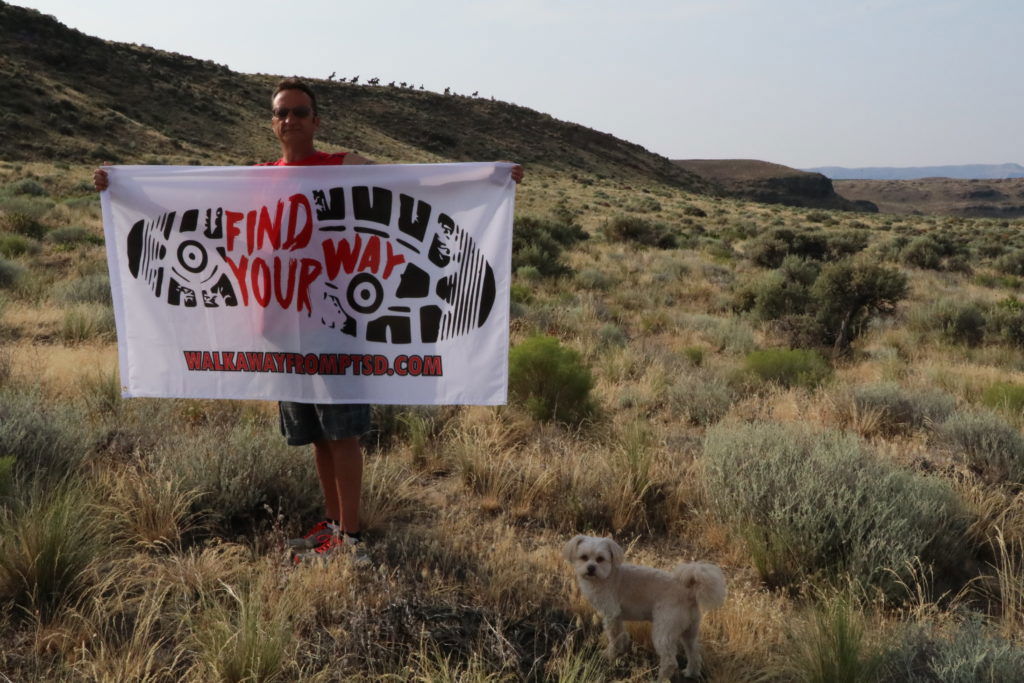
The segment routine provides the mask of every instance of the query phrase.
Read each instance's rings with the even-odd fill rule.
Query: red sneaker
[[[338,528],[332,523],[326,520],[322,520],[314,525],[306,534],[299,538],[295,538],[287,540],[287,546],[294,550],[308,550],[316,548],[327,541],[338,532]]]
[[[327,538],[322,543],[311,549],[294,555],[293,560],[296,565],[305,563],[328,559],[334,553],[341,550],[345,543],[344,538],[338,533],[331,532]]]

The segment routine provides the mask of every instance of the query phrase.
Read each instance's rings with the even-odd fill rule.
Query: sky
[[[439,92],[446,88],[512,102],[634,142],[670,158],[753,158],[800,168],[820,166],[907,166],[1024,162],[1024,77],[1024,3],[1017,0],[421,0],[176,0],[167,3],[132,0],[12,0],[12,4],[37,9],[86,34],[121,42],[138,43],[223,64],[236,71],[325,78],[331,75],[411,82]]]

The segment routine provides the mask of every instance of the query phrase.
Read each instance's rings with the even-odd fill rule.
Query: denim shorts
[[[286,438],[288,444],[295,446],[305,445],[322,440],[338,440],[353,437],[358,437],[369,431],[371,420],[370,406],[365,404],[312,404],[281,401],[279,405],[280,424],[281,432]]]

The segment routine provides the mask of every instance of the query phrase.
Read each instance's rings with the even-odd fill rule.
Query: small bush
[[[16,212],[9,212],[0,215],[0,231],[16,234],[38,240],[43,238],[46,233],[46,228],[40,220],[35,216],[28,213]]]
[[[86,434],[82,433],[80,416],[64,405],[54,407],[48,406],[38,394],[22,390],[18,391],[8,388],[0,393],[0,448],[5,456],[12,456],[16,459],[15,467],[23,475],[61,476],[75,469],[85,451]]]
[[[973,347],[982,343],[985,337],[986,319],[986,312],[982,306],[975,302],[964,302],[948,299],[943,299],[911,315],[911,327],[923,331],[936,331],[945,341],[955,344],[962,344]]]
[[[30,178],[26,178],[7,185],[11,194],[34,196],[42,196],[46,195],[46,189],[36,180]]]
[[[612,323],[605,323],[598,331],[598,339],[601,346],[605,348],[624,346],[628,340],[626,333],[619,326]]]
[[[982,394],[982,403],[989,407],[999,409],[1013,415],[1019,415],[1024,412],[1024,385],[1005,382],[999,382],[988,387]]]
[[[550,277],[562,276],[571,273],[571,268],[561,259],[562,252],[576,243],[588,237],[567,212],[560,212],[555,218],[547,219],[525,216],[517,218],[514,223],[512,264],[513,270],[518,272],[524,266],[536,268],[542,275]]]
[[[907,292],[907,277],[898,271],[868,262],[858,262],[847,259],[825,265],[811,289],[816,302],[816,314],[837,351],[845,350],[866,328],[872,317],[893,312],[897,302],[903,299]]]
[[[91,508],[86,492],[82,488],[63,484],[57,489],[36,489],[29,494],[27,502],[12,509],[0,510],[0,598],[9,599],[28,614],[35,614],[44,624],[49,622],[85,588],[86,569],[94,562],[110,556],[111,546],[105,538],[99,518]]]
[[[935,431],[933,438],[950,449],[951,455],[962,462],[990,483],[997,484],[1009,482],[1024,483],[1024,436],[1015,428],[996,415],[986,412],[974,413],[957,413],[938,427]]]
[[[944,421],[955,409],[955,398],[940,392],[911,392],[892,382],[858,387],[853,392],[853,404],[862,420],[869,415],[877,431],[890,435],[905,433]]]
[[[57,304],[102,304],[110,307],[112,303],[109,275],[99,273],[72,280],[63,280],[55,283],[51,291],[51,296]]]
[[[784,349],[770,349],[755,351],[747,355],[745,363],[745,370],[765,382],[774,382],[786,387],[794,386],[813,387],[821,383],[831,376],[832,368],[824,358],[816,351],[799,349],[788,350]]]
[[[18,234],[0,234],[0,255],[8,257],[14,257],[29,254],[36,254],[39,250],[39,246],[37,242]]]
[[[47,241],[57,245],[68,246],[84,243],[102,244],[102,240],[94,236],[91,231],[82,226],[64,226],[50,231],[46,236]]]
[[[876,683],[883,663],[883,658],[869,647],[867,635],[869,631],[866,616],[847,600],[838,599],[815,610],[807,623],[800,624],[791,635],[791,654],[783,668],[787,679],[800,681],[804,683],[833,683],[840,681],[847,683]]]
[[[612,286],[613,280],[610,276],[602,271],[595,268],[587,268],[576,274],[576,281],[581,288],[593,290],[607,290]]]
[[[66,311],[60,329],[60,337],[64,342],[73,344],[94,340],[108,340],[114,338],[115,332],[115,322],[112,309],[98,304],[86,304],[82,303],[74,306]]]
[[[1003,274],[1017,276],[1024,276],[1024,249],[1018,249],[1001,256],[995,261],[993,265],[996,270]]]
[[[9,288],[15,285],[25,273],[25,269],[15,262],[0,258],[0,288]]]
[[[987,336],[993,341],[1006,343],[1019,348],[1024,346],[1024,303],[1015,297],[1008,297],[987,308],[986,315],[986,328]]]
[[[727,382],[707,372],[699,371],[693,374],[680,376],[669,388],[667,394],[671,406],[684,415],[690,424],[706,426],[717,422],[726,415],[736,398],[734,391]]]
[[[900,582],[916,559],[943,569],[963,565],[972,551],[963,541],[968,523],[953,491],[941,480],[914,475],[878,459],[853,436],[835,431],[816,433],[800,425],[719,423],[708,431],[704,446],[704,468],[712,510],[745,542],[762,579],[774,586],[797,586],[805,581],[833,583],[849,580],[878,587],[892,598],[901,594]]]
[[[608,241],[634,243],[646,246],[652,246],[665,249],[675,248],[677,244],[677,236],[671,228],[663,223],[636,216],[617,216],[606,221],[602,227],[602,232]]]
[[[511,396],[526,407],[535,419],[575,423],[589,415],[594,408],[590,395],[593,379],[589,369],[583,365],[577,352],[562,346],[552,337],[538,335],[528,339],[511,350],[509,365],[509,388]]]

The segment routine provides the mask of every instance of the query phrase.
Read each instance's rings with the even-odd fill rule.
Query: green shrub
[[[86,586],[86,569],[96,561],[110,558],[112,549],[96,510],[91,508],[86,489],[68,482],[56,487],[36,488],[28,494],[25,502],[9,509],[0,509],[0,599],[9,599],[27,614],[35,615],[44,623],[48,623],[78,596]]]
[[[14,456],[16,470],[25,476],[61,476],[75,469],[86,451],[87,434],[83,431],[80,416],[68,405],[51,406],[45,403],[42,397],[34,392],[7,386],[0,394],[0,451],[6,456]]]
[[[57,304],[101,304],[111,307],[112,303],[109,275],[98,273],[73,280],[64,280],[56,282],[51,290],[51,296]]]
[[[0,258],[0,288],[9,288],[15,285],[25,273],[25,269],[15,262]]]
[[[512,397],[526,407],[535,419],[575,423],[589,415],[594,408],[590,395],[593,379],[589,369],[583,365],[578,352],[561,346],[553,337],[538,335],[528,339],[511,350],[509,365],[509,390]]]
[[[805,683],[834,683],[840,681],[847,683],[876,683],[883,663],[883,658],[869,647],[867,636],[869,632],[866,616],[848,600],[837,599],[814,610],[809,621],[795,628],[791,636],[789,649],[791,653],[782,668],[787,680],[796,680]]]
[[[890,435],[910,432],[944,420],[955,410],[955,398],[940,392],[911,392],[894,383],[884,383],[872,385],[859,386],[853,390],[853,404],[860,415],[873,414],[877,416],[879,431]]]
[[[786,387],[794,386],[813,387],[821,383],[831,376],[832,368],[824,358],[816,351],[799,349],[768,349],[754,352],[747,355],[745,362],[745,370],[765,382],[774,382]]]
[[[46,195],[46,189],[36,180],[30,178],[26,178],[7,185],[11,194],[35,196],[42,196]]]
[[[987,321],[986,310],[976,302],[966,302],[950,299],[943,299],[914,312],[911,316],[910,323],[912,329],[937,332],[945,341],[955,344],[962,344],[973,347],[984,342]]]
[[[724,417],[736,399],[735,393],[728,383],[716,376],[705,371],[698,371],[692,374],[679,376],[667,391],[667,397],[673,409],[683,414],[688,422],[695,425],[707,426],[716,422]]]
[[[762,235],[747,246],[746,255],[756,265],[768,268],[778,268],[786,257],[790,255],[811,260],[825,260],[829,253],[829,242],[824,233],[811,231],[798,231],[786,228],[772,230]]]
[[[1007,382],[998,382],[985,389],[982,395],[982,403],[989,407],[1002,410],[1013,415],[1019,415],[1024,412],[1024,385]]]
[[[115,334],[115,322],[113,312],[111,308],[98,304],[77,304],[65,311],[60,330],[60,336],[63,341],[70,344],[84,342],[92,340],[106,340],[113,339]]]
[[[963,541],[968,524],[952,489],[942,480],[917,476],[878,459],[852,435],[834,431],[816,433],[801,425],[720,423],[707,431],[703,462],[711,509],[744,541],[762,578],[770,585],[798,587],[803,581],[834,583],[849,579],[866,586],[872,584],[893,598],[901,593],[900,578],[905,578],[916,559],[949,572],[970,557],[971,550]]]
[[[1018,347],[1024,347],[1024,303],[1015,297],[1010,296],[989,307],[986,312],[986,328],[988,337],[993,341],[1005,343]]]
[[[602,233],[608,241],[632,243],[666,249],[675,248],[677,244],[677,236],[673,230],[665,224],[637,216],[620,215],[607,220],[602,227]]]
[[[1002,637],[980,618],[970,618],[946,635],[937,636],[922,628],[906,628],[903,636],[894,646],[885,668],[886,676],[880,680],[925,683],[936,681],[944,683],[965,683],[1015,681],[1020,679],[1020,673],[1024,668],[1024,649],[1019,642]]]
[[[562,252],[579,241],[587,239],[587,235],[575,222],[567,212],[560,212],[554,219],[544,219],[527,216],[516,218],[513,231],[512,269],[518,273],[521,267],[528,266],[535,268],[544,276],[552,277],[570,274],[572,269],[562,260]]]
[[[581,288],[593,290],[607,290],[612,286],[613,280],[608,274],[595,268],[588,268],[577,273],[575,279]]]
[[[82,226],[64,226],[50,231],[46,236],[47,241],[58,245],[69,246],[84,243],[102,244],[102,239],[94,236],[90,230]]]
[[[898,271],[868,262],[857,262],[848,259],[825,265],[811,289],[816,302],[816,314],[837,351],[845,350],[866,328],[868,323],[874,316],[892,313],[897,302],[903,299],[907,292],[907,277]]]
[[[946,445],[954,458],[961,461],[990,483],[998,484],[1007,482],[1024,483],[1024,438],[1018,430],[996,415],[986,412],[974,413],[957,413],[936,428],[933,438],[939,443]]]
[[[0,234],[0,255],[8,257],[14,257],[26,254],[33,254],[38,253],[39,249],[38,243],[22,235],[14,234]]]
[[[1007,275],[1020,276],[1024,276],[1024,249],[1017,249],[998,257],[993,265],[996,270]]]
[[[606,323],[599,328],[598,333],[598,339],[601,346],[605,348],[624,346],[628,340],[626,333],[619,326],[612,323]]]

